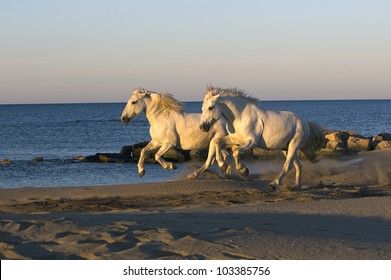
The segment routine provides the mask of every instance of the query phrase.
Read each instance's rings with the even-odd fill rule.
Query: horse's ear
[[[217,92],[213,94],[213,99],[214,101],[218,101],[219,97],[220,99],[221,93],[222,92]]]
[[[140,94],[142,95],[148,92],[145,88],[137,87],[139,88],[135,88],[133,92],[134,95],[140,95]]]
[[[140,91],[139,96],[142,98],[149,98],[151,93],[145,89],[142,89],[142,91]]]

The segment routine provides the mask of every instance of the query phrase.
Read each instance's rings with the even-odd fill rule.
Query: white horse
[[[235,160],[236,168],[241,174],[248,175],[248,170],[243,164],[239,162],[239,153],[254,147],[258,147],[263,149],[282,150],[286,158],[282,171],[270,184],[274,188],[281,185],[284,177],[293,166],[296,171],[295,183],[292,188],[301,189],[301,177],[302,165],[299,160],[297,154],[300,149],[308,159],[315,162],[316,156],[315,151],[322,148],[324,141],[324,134],[322,128],[318,125],[312,122],[308,122],[291,112],[285,111],[281,111],[261,110],[258,105],[259,100],[248,96],[244,91],[236,89],[221,89],[208,86],[204,96],[202,108],[202,116],[200,128],[206,132],[210,130],[214,123],[223,116],[227,123],[228,136],[222,138],[222,142],[232,146],[233,156]]]
[[[207,133],[202,132],[199,128],[199,124],[201,120],[201,114],[188,113],[184,111],[183,105],[167,93],[157,93],[148,91],[142,88],[137,88],[134,91],[122,113],[121,118],[122,122],[127,124],[135,117],[144,111],[150,124],[150,133],[152,140],[141,151],[138,163],[138,172],[141,177],[145,175],[144,161],[147,152],[157,150],[155,157],[156,161],[161,164],[164,169],[176,169],[174,164],[163,159],[162,155],[172,148],[178,148],[184,150],[197,150],[204,149],[209,147],[208,158],[203,166],[188,176],[188,178],[196,178],[203,172],[212,165],[215,158],[220,168],[224,172],[227,167],[221,155],[220,145],[215,141],[227,135],[225,127],[224,121],[218,121],[211,130]]]

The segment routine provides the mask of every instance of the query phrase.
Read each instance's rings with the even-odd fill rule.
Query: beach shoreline
[[[292,191],[287,187],[272,191],[267,188],[272,174],[253,175],[249,180],[210,179],[182,180],[171,182],[105,186],[49,188],[0,189],[0,259],[7,259],[391,259],[391,188],[390,177],[391,171],[390,150],[363,153],[358,156],[360,160],[334,161],[323,160],[314,165],[304,164],[304,185],[302,191]],[[288,185],[292,178],[288,176],[286,180]]]

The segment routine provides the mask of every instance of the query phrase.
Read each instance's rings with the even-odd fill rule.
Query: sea
[[[86,156],[98,153],[118,153],[123,146],[150,140],[149,131],[149,124],[144,114],[137,117],[129,125],[125,125],[119,120],[125,103],[93,103],[91,104],[42,104],[20,105],[0,105],[0,160],[7,159],[13,160],[14,164],[0,165],[0,188],[46,187],[83,186],[127,184],[173,181],[184,174],[193,172],[187,163],[179,164],[177,170],[165,170],[158,164],[146,164],[146,173],[144,177],[138,177],[136,163],[101,163],[83,162],[72,159],[76,156]],[[322,127],[332,130],[348,130],[357,132],[365,136],[377,135],[382,132],[391,132],[391,100],[330,100],[326,101],[262,101],[260,105],[263,109],[292,111],[306,119],[319,123]],[[201,102],[184,102],[185,107],[188,112],[201,112]],[[43,157],[43,161],[35,162],[31,160],[37,157]]]

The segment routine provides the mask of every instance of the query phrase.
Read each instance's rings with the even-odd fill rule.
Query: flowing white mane
[[[238,97],[245,100],[250,103],[258,104],[259,100],[259,99],[252,97],[245,92],[244,90],[236,88],[227,88],[225,89],[214,87],[210,85],[208,85],[207,88],[207,92],[211,92],[213,94],[211,95],[221,94],[221,96],[236,97]]]
[[[156,101],[155,99],[156,104],[155,106],[157,113],[165,112],[168,113],[174,112],[179,114],[185,112],[183,105],[183,104],[176,100],[171,94],[167,93],[162,93],[160,94],[156,93]]]

